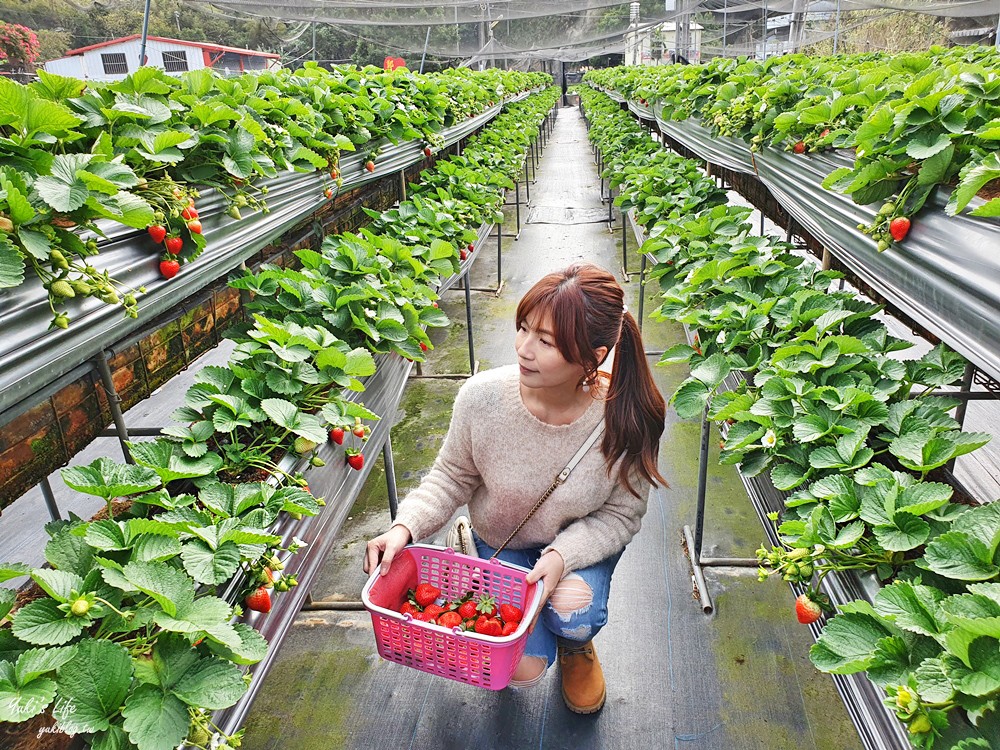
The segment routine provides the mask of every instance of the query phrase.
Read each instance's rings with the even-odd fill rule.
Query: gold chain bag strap
[[[548,497],[561,485],[565,482],[573,470],[603,433],[605,428],[605,423],[603,417],[585,442],[538,500],[532,508],[510,535],[499,547],[490,559],[495,559],[500,552],[510,543],[537,511]]]

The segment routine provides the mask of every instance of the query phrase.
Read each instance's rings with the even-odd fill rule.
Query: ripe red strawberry
[[[330,171],[330,178],[336,180],[339,178],[339,171],[335,168]]]
[[[489,617],[493,617],[496,615],[497,611],[496,601],[494,597],[486,595],[482,595],[479,599],[476,606],[477,613]]]
[[[469,252],[473,252],[475,249],[475,245],[474,243],[470,243],[469,242],[468,247]]]
[[[501,636],[504,637],[513,634],[518,628],[520,623],[516,622],[506,622],[502,624]]]
[[[463,621],[461,615],[454,611],[448,611],[438,615],[437,619],[437,623],[442,626],[448,628],[453,628],[461,625]]]
[[[196,219],[198,215],[197,211],[193,208],[193,204],[190,205],[181,211],[181,216],[183,219],[188,220]]]
[[[326,188],[325,192],[324,190],[324,195],[328,200],[333,198],[334,193],[332,189],[333,188]]]
[[[400,609],[400,614],[409,614],[410,616],[415,618],[420,612],[419,608],[413,603],[409,601],[403,603]]]
[[[363,438],[365,435],[365,429],[363,425],[355,425],[353,429],[352,428],[352,433],[359,438]]]
[[[414,614],[414,619],[419,621],[426,622],[432,622],[434,619],[433,615],[425,611],[423,612],[418,612],[415,616]]]
[[[827,128],[822,131],[820,135],[821,138],[826,138],[830,133],[831,132],[829,128]]]
[[[339,445],[342,444],[345,436],[345,430],[341,427],[335,427],[330,430],[330,439]]]
[[[803,594],[798,596],[795,602],[795,609],[797,618],[800,623],[807,624],[814,622],[820,618],[822,614],[822,610],[819,604],[815,601],[807,594]]]
[[[156,224],[148,226],[148,230],[149,235],[154,242],[158,244],[164,241],[166,234],[166,228],[161,225]]]
[[[374,172],[375,168],[375,164],[372,160],[368,160],[364,166],[364,167],[369,173]]]
[[[426,343],[422,342],[419,342],[420,349],[425,352],[428,351],[428,347]]]
[[[164,260],[159,263],[159,268],[161,275],[168,279],[172,278],[177,275],[180,269],[180,263],[176,260]]]
[[[202,225],[199,219],[195,219],[188,222],[187,226],[190,232],[196,234],[202,234]]]
[[[475,601],[470,599],[470,600],[463,602],[459,607],[457,611],[464,621],[465,620],[473,619],[478,615]]]
[[[265,586],[260,586],[253,592],[247,596],[244,603],[248,609],[266,614],[270,612],[272,604],[270,594]]]
[[[806,146],[803,141],[799,141],[794,144],[793,148],[793,152],[797,154],[803,154],[806,150]]]
[[[359,453],[355,453],[353,454],[347,454],[347,463],[354,469],[359,471],[363,468],[364,460],[363,454]]]
[[[895,241],[900,242],[906,237],[911,226],[911,220],[907,217],[897,217],[890,222],[889,229],[890,233]]]
[[[177,236],[171,236],[166,238],[165,243],[166,251],[171,254],[178,255],[183,247],[183,241],[181,237]]]
[[[521,609],[511,604],[501,604],[499,610],[500,618],[506,623],[515,623],[520,622],[523,617],[523,613]]]
[[[463,248],[464,249],[461,249],[459,254],[460,256],[460,260],[463,261],[467,259],[468,255],[467,251]]]
[[[497,637],[502,634],[502,626],[499,620],[493,617],[489,617],[484,614],[479,616],[475,623],[474,629],[477,633],[485,635]]]
[[[431,617],[436,619],[441,615],[446,612],[445,607],[437,604],[432,603],[425,606],[424,612],[429,613]]]
[[[419,583],[415,590],[415,600],[421,606],[426,607],[434,603],[441,594],[441,590],[429,583]]]
[[[426,157],[430,157],[432,155],[432,151],[430,147],[425,147],[424,150],[424,154]]]

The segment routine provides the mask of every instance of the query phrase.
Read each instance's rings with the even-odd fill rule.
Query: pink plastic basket
[[[542,592],[541,586],[524,582],[529,569],[496,560],[492,561],[463,555],[450,548],[412,543],[395,557],[387,575],[380,576],[377,569],[363,588],[362,599],[371,616],[379,653],[384,659],[454,680],[493,690],[500,690],[507,686],[523,653],[528,633],[527,629],[539,608]],[[405,600],[407,590],[425,582],[440,588],[445,600],[454,600],[469,591],[495,596],[498,604],[507,603],[523,609],[523,619],[515,632],[505,637],[491,637],[418,621],[398,611]]]

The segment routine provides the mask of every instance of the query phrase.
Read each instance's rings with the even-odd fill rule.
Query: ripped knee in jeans
[[[560,621],[560,635],[575,640],[585,640],[590,637],[591,627],[589,622],[581,623],[574,626],[570,624],[576,616],[585,615],[590,609],[593,603],[593,590],[580,576],[574,573],[570,573],[555,588],[549,600],[548,604]]]

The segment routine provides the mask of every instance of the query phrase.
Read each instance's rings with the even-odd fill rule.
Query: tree
[[[837,48],[838,53],[853,54],[876,51],[896,52],[925,50],[934,45],[948,45],[946,22],[925,14],[886,10],[865,10],[841,13],[841,28]],[[833,54],[833,39],[829,38],[802,48],[806,54]],[[818,26],[820,30],[830,33],[834,31],[835,21],[831,18]]]
[[[19,24],[7,23],[0,21],[0,69],[19,72],[29,69],[39,57],[39,40],[34,31],[27,27]]]

